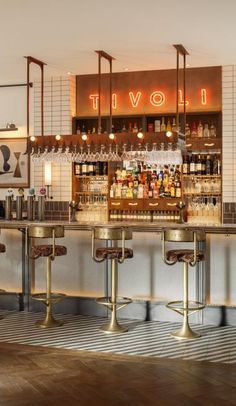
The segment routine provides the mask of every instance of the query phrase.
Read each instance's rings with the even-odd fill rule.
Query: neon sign
[[[149,99],[150,104],[155,107],[159,107],[165,104],[166,100],[165,92],[159,90],[155,90],[150,94]],[[139,106],[141,99],[143,99],[143,94],[140,90],[135,93],[133,91],[129,91],[128,94],[131,107],[135,109]],[[93,110],[98,110],[98,104],[99,98],[98,94],[89,94],[89,98],[92,102],[92,106]],[[200,88],[200,101],[201,105],[207,105],[207,90],[204,88]],[[112,93],[112,108],[117,110],[118,104],[118,97],[117,93]],[[179,106],[184,106],[183,94],[182,90],[178,90],[179,97],[178,102]],[[185,100],[185,105],[188,106],[191,104],[189,100]]]
[[[164,104],[165,100],[165,96],[163,92],[159,91],[154,91],[150,96],[150,103],[154,106],[160,106]]]
[[[142,94],[141,91],[138,91],[135,96],[134,94],[131,90],[129,93],[129,97],[133,108],[136,108],[138,105]]]

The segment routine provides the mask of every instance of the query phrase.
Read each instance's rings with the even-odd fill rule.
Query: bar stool
[[[102,326],[101,330],[107,333],[122,333],[128,331],[128,328],[120,325],[117,320],[117,311],[132,302],[131,298],[117,296],[118,284],[118,263],[123,264],[124,260],[133,257],[133,250],[129,248],[125,248],[125,240],[132,240],[132,232],[125,228],[111,228],[95,227],[92,231],[92,256],[95,262],[102,262],[105,260],[111,260],[111,296],[98,298],[96,299],[97,303],[104,305],[111,311],[111,318],[109,323]],[[103,247],[95,249],[95,239],[109,241],[113,242],[111,247]],[[116,246],[116,243],[121,239],[121,247]]]
[[[182,327],[179,331],[172,333],[173,336],[180,339],[191,339],[200,337],[200,334],[192,330],[189,324],[189,315],[201,310],[206,306],[203,303],[198,301],[189,301],[188,294],[188,275],[189,265],[193,267],[199,262],[204,260],[204,252],[197,249],[197,243],[205,241],[205,233],[202,231],[195,231],[184,229],[169,229],[162,232],[162,254],[164,262],[169,265],[173,265],[179,262],[183,262],[183,300],[170,302],[166,306],[183,316],[183,322]],[[193,242],[194,246],[193,249],[177,249],[166,251],[165,242]]]
[[[66,295],[59,293],[52,293],[51,288],[51,264],[57,256],[62,256],[67,254],[67,248],[64,246],[55,244],[55,239],[58,238],[64,237],[64,226],[30,226],[28,230],[28,236],[31,238],[52,238],[52,244],[36,245],[32,245],[30,252],[30,258],[35,259],[42,257],[47,257],[46,274],[46,293],[40,293],[31,295],[33,299],[38,300],[42,302],[46,305],[46,315],[44,319],[35,323],[39,327],[44,328],[60,326],[63,324],[63,321],[54,319],[52,312],[52,304],[58,302],[63,299]]]

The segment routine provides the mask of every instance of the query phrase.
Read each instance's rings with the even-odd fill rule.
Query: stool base
[[[45,319],[37,321],[35,324],[37,327],[44,328],[49,328],[62,326],[65,323],[61,320],[58,320],[54,319],[52,315],[48,314],[50,315],[46,315]]]
[[[202,336],[198,333],[194,331],[189,327],[183,326],[181,329],[175,332],[171,333],[171,337],[172,335],[173,337],[181,340],[182,339],[193,339],[201,337]]]
[[[105,324],[100,327],[100,330],[104,332],[109,334],[110,333],[123,333],[128,331],[128,328],[126,327],[124,327],[117,323],[113,323],[112,322]]]

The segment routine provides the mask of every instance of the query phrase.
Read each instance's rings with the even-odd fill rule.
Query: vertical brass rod
[[[102,133],[101,132],[101,56],[99,52],[98,57],[98,134]]]
[[[176,122],[177,132],[179,129],[179,51],[177,50],[176,73]]]
[[[51,295],[51,256],[47,257],[47,264],[46,287],[46,297],[47,301],[46,302],[47,316],[51,315],[51,299],[50,301]]]
[[[112,59],[109,60],[110,68],[109,82],[110,88],[110,123],[109,121],[110,129],[110,134],[112,130]]]
[[[44,133],[44,66],[42,63],[41,68],[41,134],[43,137]]]
[[[183,59],[183,91],[184,105],[184,109],[183,126],[183,131],[185,135],[186,119],[186,56],[184,52]]]
[[[30,121],[29,117],[30,105],[30,74],[29,70],[30,71],[29,67],[30,63],[29,58],[27,58],[27,137],[29,137],[29,119]]]
[[[117,307],[116,303],[117,295],[117,261],[116,259],[112,259],[112,266],[111,273],[112,271],[111,280],[111,303],[112,301],[111,310],[111,316],[110,327],[111,331],[113,330],[120,329],[118,328],[117,317]]]

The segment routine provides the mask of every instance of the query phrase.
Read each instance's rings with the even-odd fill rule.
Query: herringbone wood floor
[[[224,405],[236,405],[236,366],[230,365],[191,361],[180,361],[164,359],[153,360],[145,358],[109,356],[66,350],[59,350],[21,345],[0,343],[0,406],[37,406],[41,405],[50,406],[72,406],[76,405],[103,406],[161,405],[165,406]]]

